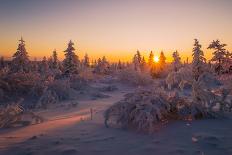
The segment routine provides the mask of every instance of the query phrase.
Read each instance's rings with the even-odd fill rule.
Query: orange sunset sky
[[[63,57],[63,52],[66,48],[67,44],[70,39],[75,43],[76,53],[82,58],[85,53],[89,54],[90,58],[102,57],[104,54],[110,61],[117,61],[120,59],[124,61],[130,61],[137,48],[147,58],[151,49],[157,56],[163,50],[168,60],[172,60],[171,55],[174,50],[179,50],[183,60],[191,56],[191,52],[194,38],[198,38],[203,47],[204,52],[207,59],[211,58],[212,51],[206,49],[209,43],[213,40],[218,39],[227,44],[227,49],[232,51],[232,0],[132,0],[42,0],[38,1],[26,0],[1,0],[0,9],[0,22],[1,26],[0,33],[0,56],[4,56],[10,58],[16,50],[18,45],[18,41],[22,35],[26,43],[26,47],[31,59],[37,58],[40,59],[44,56],[50,56],[54,48],[56,49],[61,60]]]

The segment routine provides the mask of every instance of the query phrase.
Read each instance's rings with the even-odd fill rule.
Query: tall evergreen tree
[[[54,69],[58,69],[59,67],[59,62],[56,49],[54,49],[52,56],[52,68]]]
[[[172,62],[174,69],[175,72],[177,72],[181,65],[181,59],[177,50],[175,52],[174,51],[172,55],[173,57],[173,62]]]
[[[5,67],[5,63],[3,55],[0,59],[0,69],[4,68]]]
[[[204,59],[204,54],[202,50],[201,49],[202,46],[200,45],[198,40],[196,39],[195,39],[193,51],[191,52],[193,52],[192,55],[193,56],[192,67],[193,73],[195,80],[199,80],[198,79],[200,75],[203,71],[203,68],[206,61],[205,57]]]
[[[221,44],[219,40],[214,41],[214,39],[211,44],[208,47],[208,49],[212,49],[214,50],[213,55],[213,59],[212,57],[211,61],[216,62],[215,71],[216,71],[218,75],[222,72],[223,68],[223,66],[222,66],[224,59],[225,61],[226,53],[226,49],[224,47],[228,45],[224,44]]]
[[[65,59],[63,61],[64,73],[68,75],[73,74],[77,74],[79,71],[79,66],[80,62],[78,57],[75,53],[74,50],[75,52],[75,48],[73,47],[74,43],[70,40],[70,42],[68,44],[68,48],[64,51],[65,53]]]
[[[117,69],[121,70],[123,67],[121,61],[119,60],[117,65]]]
[[[144,57],[143,55],[140,66],[142,71],[144,71],[146,66],[146,62]]]
[[[151,51],[149,55],[148,62],[148,64],[151,68],[154,63],[154,55],[152,51]]]
[[[166,58],[163,51],[162,50],[159,57],[160,69],[163,70],[166,63]]]
[[[90,65],[88,54],[86,53],[84,57],[83,64],[85,67],[89,67]]]
[[[141,64],[142,58],[142,57],[139,50],[137,50],[137,55],[136,53],[137,57],[138,63]]]
[[[137,51],[133,58],[133,62],[135,70],[141,69],[141,64],[142,58],[140,53],[138,49]]]
[[[14,53],[11,66],[11,70],[14,72],[28,72],[30,69],[29,65],[30,63],[28,54],[25,47],[25,42],[21,36],[21,40],[20,38],[19,43],[16,53]]]
[[[43,75],[44,74],[48,73],[49,67],[49,65],[46,57],[44,56],[41,62],[40,67],[40,71]]]

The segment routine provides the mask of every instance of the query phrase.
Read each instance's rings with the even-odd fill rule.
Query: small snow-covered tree
[[[109,72],[109,70],[110,66],[108,61],[107,60],[105,56],[103,56],[102,60],[100,57],[98,60],[96,67],[94,69],[95,74],[96,73],[105,74]]]
[[[220,43],[220,41],[218,40],[215,41],[214,39],[211,44],[208,47],[208,49],[212,49],[214,50],[213,54],[213,58],[210,60],[213,62],[215,62],[215,73],[216,71],[218,75],[221,74],[222,70],[223,70],[223,66],[222,66],[224,59],[225,61],[226,49],[224,47],[228,45]]]
[[[138,65],[139,66],[138,60],[136,55],[134,55],[132,62],[133,62],[134,68],[137,72],[138,69]]]
[[[90,65],[88,54],[86,53],[84,57],[83,64],[85,67],[89,67]]]
[[[232,71],[232,53],[228,51],[226,51],[224,64],[223,67],[225,68],[225,72],[227,73],[231,73]]]
[[[148,61],[148,65],[151,67],[154,63],[154,55],[152,51],[151,51],[149,55]]]
[[[16,53],[14,53],[11,66],[11,70],[14,72],[28,72],[30,68],[29,65],[30,63],[28,54],[25,47],[25,42],[22,37],[19,41],[19,43]]]
[[[142,57],[139,50],[137,50],[136,56],[139,64],[141,64],[142,58]]]
[[[160,69],[163,70],[166,63],[166,58],[163,51],[161,51],[159,59]]]
[[[48,73],[49,67],[49,65],[46,57],[43,57],[43,58],[40,65],[40,70],[41,74],[45,74]]]
[[[59,67],[59,62],[56,49],[53,51],[52,58],[52,68],[54,69],[58,69]]]
[[[68,43],[68,48],[64,51],[65,53],[65,59],[63,61],[64,73],[69,75],[72,74],[77,74],[79,71],[79,66],[80,62],[78,57],[75,53],[74,50],[75,52],[75,48],[73,47],[74,43],[70,40],[69,45]]]
[[[146,67],[146,62],[144,57],[143,55],[141,62],[140,67],[142,71],[144,71]]]
[[[192,55],[193,57],[192,65],[192,69],[195,80],[198,80],[198,76],[199,77],[202,72],[203,74],[203,68],[205,64],[206,59],[204,58],[204,54],[202,50],[201,49],[202,46],[200,45],[198,40],[196,39],[195,39],[193,51]]]
[[[181,66],[181,59],[177,50],[174,52],[173,51],[172,57],[173,55],[173,60],[172,64],[175,72],[178,71],[178,70]]]
[[[5,63],[3,55],[0,59],[0,69],[4,68],[5,67]]]
[[[123,67],[123,66],[120,60],[119,60],[117,64],[117,69],[121,70]]]
[[[135,70],[141,69],[141,65],[142,57],[139,50],[137,50],[137,51],[133,58],[133,62]]]

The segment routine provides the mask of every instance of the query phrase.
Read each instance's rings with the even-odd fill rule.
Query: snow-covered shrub
[[[166,83],[167,83],[169,89],[172,89],[173,87],[177,87],[181,81],[181,79],[180,75],[176,72],[172,72],[170,73],[169,73],[166,79]]]
[[[70,87],[76,90],[81,90],[85,89],[88,84],[87,85],[87,80],[83,78],[78,75],[74,75],[70,77]]]
[[[37,105],[36,106],[36,107],[41,108],[47,108],[49,105],[58,103],[59,101],[59,99],[57,95],[54,91],[49,90],[45,90],[44,92],[38,101]]]
[[[191,66],[185,66],[181,68],[176,72],[173,72],[175,71],[169,73],[166,79],[166,83],[167,83],[169,89],[176,88],[180,85],[181,81],[183,81],[188,83],[192,83],[193,79],[191,68]]]
[[[1,88],[0,91],[0,102],[4,100],[4,92]]]
[[[122,100],[110,107],[105,113],[105,123],[108,127],[109,124],[112,125],[108,122],[114,123],[118,125],[123,128],[131,128],[135,129],[139,131],[151,132],[154,128],[154,125],[159,122],[164,121],[167,116],[171,108],[169,103],[166,101],[166,97],[162,94],[158,92],[150,91],[138,91],[138,92],[127,94],[124,100]]]
[[[199,85],[205,88],[210,89],[217,87],[222,86],[222,83],[216,78],[217,77],[212,74],[213,73],[206,72],[204,73],[199,77],[198,81]]]
[[[105,92],[110,91],[114,91],[118,89],[115,85],[108,85],[110,86],[106,86],[99,89],[101,91],[107,91]]]
[[[2,78],[2,83],[0,87],[7,93],[12,96],[24,96],[29,94],[32,88],[33,88],[37,81],[40,81],[40,78],[38,74],[26,73],[11,73],[13,74],[9,74],[3,77]]]
[[[41,117],[37,115],[30,111],[27,111],[21,106],[17,103],[13,103],[15,104],[8,105],[5,107],[1,107],[0,110],[0,128],[5,128],[17,126],[23,126],[28,125],[34,123],[39,123],[44,121],[45,120]]]
[[[65,79],[61,80],[55,80],[51,83],[48,86],[48,90],[49,90],[54,93],[58,96],[59,100],[66,100],[70,98],[70,94],[73,90],[71,89],[70,82],[68,79]]]
[[[170,120],[190,120],[208,118],[216,118],[224,115],[222,113],[231,107],[231,101],[227,102],[225,99],[227,95],[225,92],[223,96],[217,96],[208,90],[202,89],[199,85],[194,83],[193,86],[193,98],[181,96],[176,92],[169,94],[169,93],[159,89],[153,90],[139,90],[133,93],[126,95],[124,99],[118,102],[105,111],[105,126],[117,126],[129,129],[133,129],[144,132],[152,132],[155,130],[156,126],[161,124]]]
[[[186,81],[182,80],[179,84],[179,89],[180,87],[181,91],[187,90],[191,90],[192,88],[192,84]]]
[[[231,100],[228,100],[228,95],[231,90],[225,89],[224,88],[222,89],[220,94],[215,94],[212,88],[216,88],[211,86],[212,83],[205,81],[205,83],[204,84],[205,77],[204,75],[200,76],[198,81],[194,81],[192,86],[193,90],[192,93],[193,103],[202,107],[203,107],[203,109],[209,113],[213,113],[215,111],[222,113],[226,111],[230,111],[231,103],[232,105]]]
[[[87,81],[93,81],[95,77],[93,73],[91,68],[85,68],[81,70],[79,74],[79,77]]]
[[[130,85],[137,86],[144,86],[149,85],[153,83],[153,79],[152,78],[148,72],[145,72],[137,71],[131,68],[127,68],[125,69],[124,69],[120,71],[119,71],[117,76],[119,81],[122,82],[123,82]]]

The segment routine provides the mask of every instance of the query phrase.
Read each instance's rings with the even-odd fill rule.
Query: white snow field
[[[111,97],[106,98],[94,99],[78,101],[79,104],[75,108],[57,107],[53,109],[37,112],[48,120],[40,124],[17,128],[4,129],[0,130],[0,155],[80,155],[126,155],[130,154],[137,155],[166,155],[170,154],[175,155],[228,155],[232,154],[232,117],[217,119],[209,119],[193,121],[178,121],[172,122],[167,125],[162,127],[152,134],[144,134],[133,131],[129,131],[125,129],[109,128],[105,128],[103,114],[106,109],[117,101],[121,100],[126,93],[132,92],[134,88],[122,86],[119,86],[117,90],[103,93]],[[90,108],[92,108],[93,115],[91,120]]]

